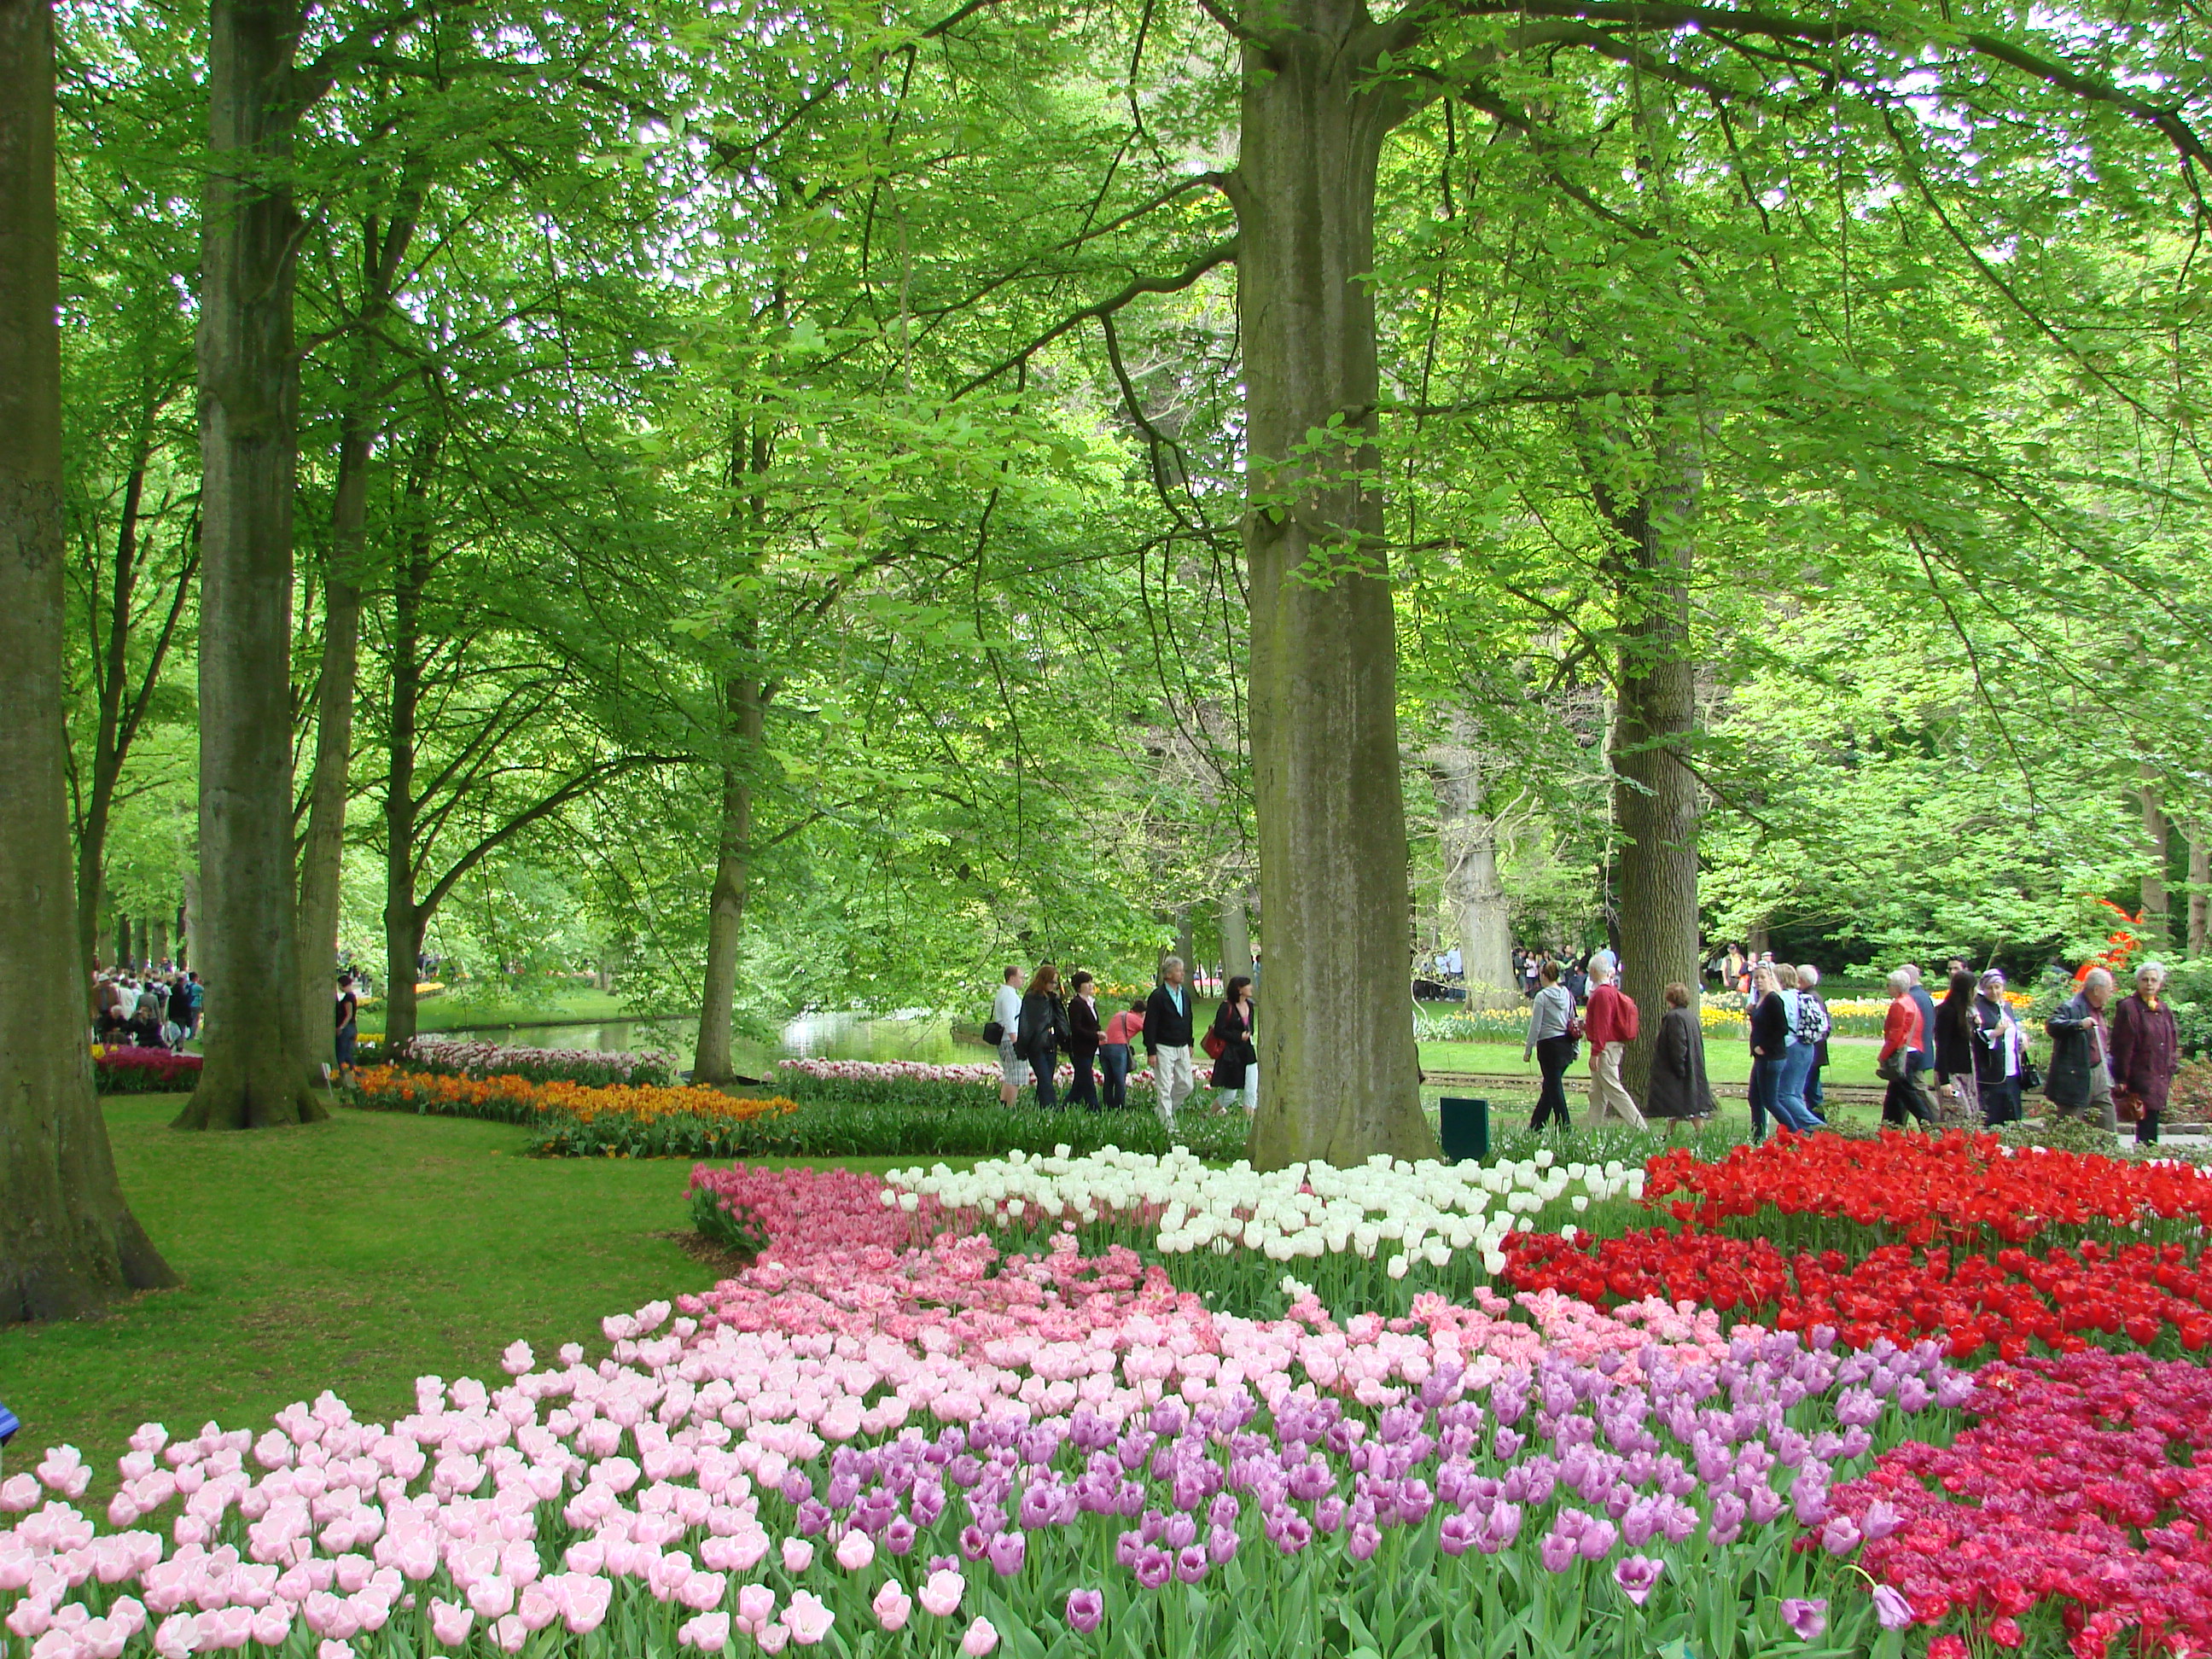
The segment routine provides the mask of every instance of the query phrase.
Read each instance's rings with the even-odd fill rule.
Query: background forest
[[[373,972],[408,1030],[417,953],[475,980],[610,971],[635,1006],[759,1027],[806,1005],[945,1006],[1045,956],[1139,978],[1167,945],[1235,963],[1266,933],[1250,732],[1244,338],[1227,169],[1239,150],[1240,46],[1204,9],[970,7],[921,21],[856,6],[585,9],[431,3],[311,14],[289,156],[301,387],[289,670],[301,948],[313,1007],[327,944]],[[1389,572],[1415,951],[1462,946],[1470,981],[1503,982],[1511,942],[1588,949],[1655,906],[1839,967],[1959,951],[2028,966],[2102,940],[2118,904],[2179,949],[2203,950],[2212,783],[2198,672],[2208,636],[2199,156],[2144,111],[1924,27],[1872,48],[1526,17],[1474,20],[1445,88],[1411,96],[1380,157],[1371,270],[1380,397],[1299,445],[1310,465],[1371,467]],[[204,15],[136,0],[60,14],[71,802],[85,951],[165,955],[198,908],[204,653],[197,362],[210,88]],[[2195,85],[2187,22],[2046,32],[2112,86]]]

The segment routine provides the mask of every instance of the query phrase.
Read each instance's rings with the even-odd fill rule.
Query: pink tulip
[[[913,1601],[896,1581],[887,1579],[873,1598],[872,1607],[881,1626],[888,1631],[896,1632],[903,1627],[910,1617]]]
[[[749,1584],[740,1589],[738,1600],[738,1625],[750,1632],[756,1632],[768,1623],[775,1615],[776,1598],[773,1591],[764,1585]]]
[[[962,1652],[970,1659],[981,1659],[995,1649],[999,1642],[999,1634],[988,1619],[978,1614],[962,1638]]]
[[[937,1617],[949,1618],[957,1612],[964,1593],[964,1577],[957,1571],[945,1568],[932,1574],[921,1591],[920,1600],[926,1611]]]
[[[781,1557],[786,1571],[795,1575],[807,1571],[812,1564],[815,1550],[811,1540],[795,1537],[786,1537],[781,1545]]]
[[[791,1639],[792,1632],[781,1620],[763,1627],[756,1632],[756,1640],[764,1652],[773,1655],[781,1652]]]
[[[431,1602],[433,1631],[436,1640],[442,1645],[456,1646],[465,1641],[476,1615],[469,1607],[434,1598]]]
[[[876,1552],[873,1541],[866,1534],[855,1528],[848,1531],[840,1541],[835,1553],[837,1562],[848,1572],[856,1572],[865,1570],[872,1563]]]
[[[730,1645],[732,1620],[726,1612],[701,1613],[684,1623],[678,1632],[678,1644],[692,1647],[708,1653],[721,1652]]]
[[[794,1592],[784,1615],[784,1623],[789,1627],[793,1639],[802,1645],[816,1645],[824,1639],[834,1620],[834,1614],[821,1600],[811,1593],[804,1590]]]

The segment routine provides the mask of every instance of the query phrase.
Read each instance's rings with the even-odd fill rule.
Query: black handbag
[[[994,1019],[985,1024],[981,1029],[981,1036],[986,1044],[995,1048],[1002,1043],[1006,1035],[1003,1024]]]
[[[2033,1091],[2043,1088],[2045,1080],[2043,1073],[2032,1060],[2023,1059],[2020,1076],[2020,1081],[2023,1091]]]
[[[1889,1054],[1880,1058],[1877,1064],[1877,1075],[1884,1080],[1891,1082],[1903,1082],[1907,1080],[1909,1048],[1901,1046]]]

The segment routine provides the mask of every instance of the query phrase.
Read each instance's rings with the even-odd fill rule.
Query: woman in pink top
[[[1110,1109],[1127,1107],[1127,1081],[1130,1069],[1133,1043],[1141,1036],[1144,1021],[1144,1004],[1139,1000],[1128,1010],[1115,1014],[1107,1025],[1097,1053],[1103,1082],[1103,1106]]]

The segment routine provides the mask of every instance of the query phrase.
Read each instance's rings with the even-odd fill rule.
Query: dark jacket
[[[2045,1093],[2052,1103],[2077,1111],[2090,1101],[2091,1070],[2096,1058],[2106,1058],[2099,1015],[2091,1007],[2084,993],[2078,993],[2046,1018],[2045,1030],[2053,1042]]]
[[[1069,1033],[1064,1005],[1057,995],[1038,993],[1024,996],[1016,1043],[1017,1054],[1034,1061],[1068,1046]]]
[[[1767,993],[1753,1009],[1750,1020],[1750,1045],[1754,1054],[1767,1058],[1778,1058],[1783,1053],[1790,1032],[1786,1006],[1779,993]]]
[[[1218,1007],[1211,1030],[1221,1038],[1224,1046],[1221,1054],[1214,1060],[1212,1076],[1212,1085],[1224,1090],[1243,1088],[1248,1067],[1256,1064],[1256,1052],[1251,1036],[1253,1027],[1234,1005],[1224,1000]]]
[[[1100,1043],[1102,1030],[1095,999],[1078,996],[1071,999],[1066,1006],[1070,1052],[1078,1055],[1095,1053]]]
[[[1681,1119],[1710,1115],[1716,1109],[1707,1077],[1702,1033],[1696,1009],[1668,1008],[1660,1019],[1644,1111],[1649,1119]]]
[[[1978,996],[1972,1005],[1975,1020],[1974,1069],[1978,1082],[1984,1085],[2002,1084],[2007,1078],[2007,1057],[2002,1039],[2007,1040],[2004,1017],[2008,1011],[1987,996]]]
[[[1923,1040],[1929,1046],[1918,1049],[1923,1066],[1936,1064],[1932,1048],[1936,1040],[1936,1004],[1931,994],[1922,984],[1914,984],[1909,992],[1921,1014]]]
[[[1935,1068],[1941,1078],[1966,1075],[1977,1072],[1976,1054],[1978,1032],[1973,1000],[1954,1007],[1948,996],[1936,1010],[1934,1030]]]
[[[2112,1081],[2116,1090],[2124,1090],[2138,1097],[2147,1109],[2159,1113],[2166,1108],[2170,1085],[2179,1061],[2178,1030],[2171,1006],[2163,998],[2154,1009],[2139,995],[2130,995],[2117,1003],[2112,1015]]]
[[[1144,1028],[1145,1048],[1149,1055],[1162,1047],[1187,1048],[1193,1043],[1193,994],[1188,982],[1180,988],[1184,1006],[1179,1012],[1175,1007],[1164,984],[1156,987],[1147,1000]]]

